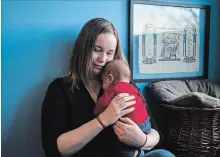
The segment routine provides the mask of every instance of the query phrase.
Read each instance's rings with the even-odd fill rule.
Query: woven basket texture
[[[220,108],[192,108],[180,107],[172,105],[163,105],[162,103],[161,108],[166,116],[167,114],[167,119],[169,119],[168,126],[166,131],[166,135],[170,146],[177,157],[215,157],[216,153],[220,148]]]

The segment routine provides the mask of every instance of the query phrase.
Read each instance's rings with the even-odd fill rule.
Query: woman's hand
[[[132,99],[136,98],[133,96],[129,96],[129,94],[125,93],[120,93],[113,98],[108,106],[105,111],[100,114],[99,117],[102,122],[105,126],[108,126],[115,123],[119,118],[133,111],[134,111],[135,108],[133,107],[127,108],[130,106],[135,104],[137,102]]]
[[[120,120],[115,123],[113,127],[116,134],[119,140],[125,144],[132,146],[138,147],[144,144],[145,142],[146,136],[138,126],[138,125],[131,120],[132,119],[126,118],[120,118]]]
[[[147,134],[147,135],[142,132],[142,130],[138,127],[136,123],[134,123],[131,119],[127,118],[120,118],[120,121],[117,121],[113,127],[114,129],[114,131],[118,137],[119,140],[124,143],[131,146],[139,147],[143,145],[145,143],[146,137],[147,136],[147,140],[146,144],[141,148],[145,150],[150,150],[155,146],[157,145],[160,139],[160,135],[159,134],[156,130],[152,128],[150,133]]]

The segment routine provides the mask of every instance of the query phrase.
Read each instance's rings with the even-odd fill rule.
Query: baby
[[[102,77],[101,75],[103,82],[102,87],[104,91],[102,95],[98,98],[94,111],[94,115],[98,115],[106,109],[113,97],[120,93],[127,93],[130,95],[136,96],[135,97],[136,104],[132,106],[136,108],[134,111],[126,115],[125,116],[129,118],[137,124],[143,132],[148,133],[149,133],[151,128],[150,119],[146,110],[145,105],[142,100],[141,95],[138,91],[136,87],[129,83],[131,74],[128,64],[121,60],[114,60],[110,62],[104,67],[104,68],[102,72]],[[121,154],[126,154],[126,156],[130,156],[133,157],[135,149],[127,149],[124,145],[123,147],[119,147],[119,149],[117,148]],[[120,141],[121,145],[123,145]]]

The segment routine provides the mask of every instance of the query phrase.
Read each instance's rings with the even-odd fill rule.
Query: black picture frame
[[[132,79],[136,82],[140,82],[155,81],[173,79],[208,79],[209,36],[210,22],[210,12],[211,8],[210,5],[181,4],[170,2],[163,2],[151,0],[129,0],[129,15],[128,19],[129,33],[129,62],[132,75]],[[167,19],[171,19],[171,24],[175,26],[168,30],[167,28],[159,28],[161,32],[152,33],[152,27],[150,33],[135,35],[138,34],[137,28],[141,28],[147,26],[152,26],[151,22],[156,23],[152,21],[158,18],[157,23],[158,27],[163,20],[163,17]],[[168,17],[173,14],[175,15],[182,14],[183,16],[187,14],[185,18],[187,26],[176,29],[176,23],[182,23],[178,17]],[[175,55],[172,54],[177,46],[166,46],[170,44],[174,45],[178,45],[178,55],[183,57],[176,59]],[[198,28],[193,35],[194,25],[187,21],[187,16],[192,17],[195,24],[195,28]],[[149,45],[155,45],[148,52],[150,58],[147,58],[146,52]],[[146,17],[150,19],[151,16],[152,20],[145,20],[149,23],[142,24]],[[162,58],[162,52],[166,52],[168,55]],[[156,64],[152,65],[156,60],[158,68],[150,68],[151,67],[156,67]],[[190,64],[195,66],[191,69],[189,68]],[[184,28],[191,29],[188,33]],[[186,41],[191,41],[191,45],[187,43]],[[161,52],[161,55],[155,53],[153,52]],[[166,72],[166,70],[174,70],[171,72]],[[142,55],[142,60],[137,57]],[[173,40],[167,37],[173,36]],[[178,41],[174,40],[178,35]],[[175,70],[184,69],[181,71],[175,71]],[[155,37],[159,41],[155,42]],[[152,56],[156,56],[153,61]],[[180,68],[174,68],[179,65]],[[147,70],[151,70],[149,74]],[[164,10],[164,13],[159,11]],[[184,62],[185,59],[185,64],[179,62]],[[199,71],[192,71],[197,69]],[[189,11],[192,15],[188,14]],[[150,10],[150,14],[147,10]],[[152,41],[148,43],[147,41]],[[157,50],[155,51],[155,46]]]

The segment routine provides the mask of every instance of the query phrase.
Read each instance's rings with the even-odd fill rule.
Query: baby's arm
[[[110,102],[106,96],[107,95],[102,95],[104,96],[99,97],[96,103],[95,109],[94,110],[94,114],[97,115],[98,115],[104,111],[108,106]]]
[[[97,115],[98,115],[104,111],[108,106],[110,102],[113,98],[114,97],[114,93],[110,93],[106,94],[104,93],[102,96],[97,99],[96,105],[94,110],[94,114]]]
[[[105,105],[100,103],[96,103],[95,109],[94,110],[94,114],[97,115],[98,115],[104,111],[108,106],[109,105]]]

